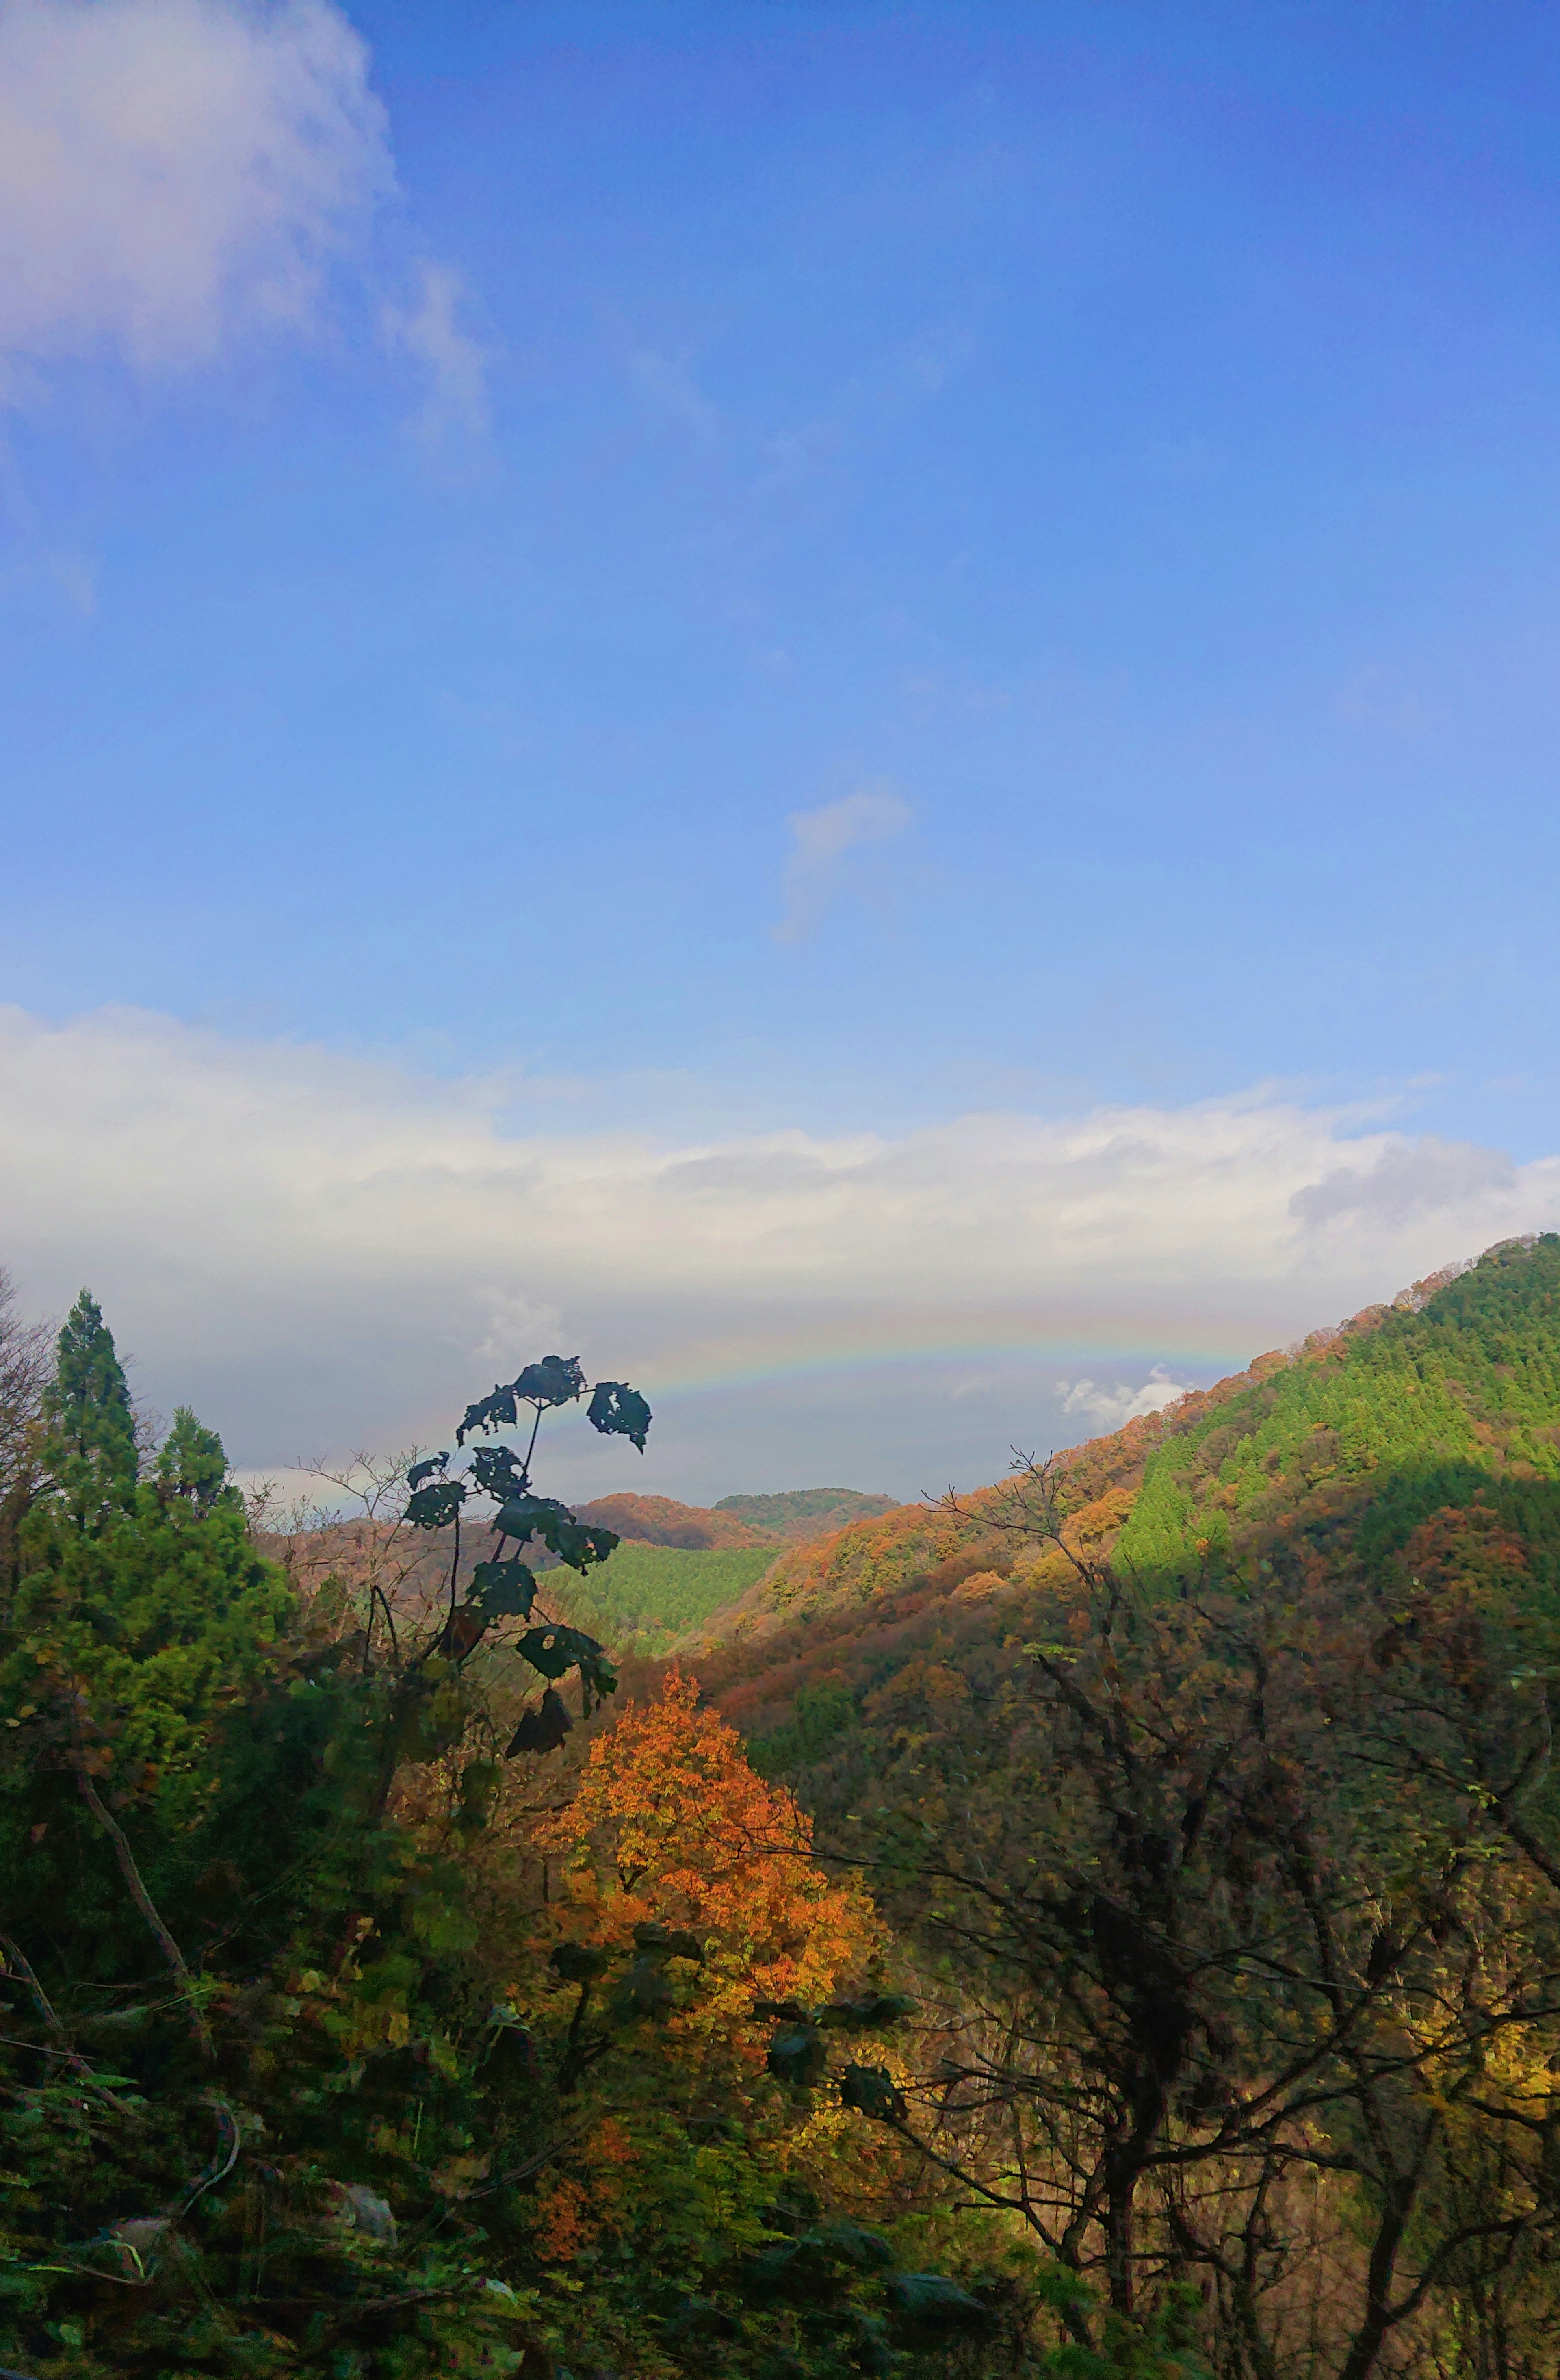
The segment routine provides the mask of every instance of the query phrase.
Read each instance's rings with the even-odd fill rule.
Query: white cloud
[[[393,183],[383,110],[368,87],[368,50],[341,10],[323,0],[288,0],[266,8],[238,0],[0,0],[0,395],[17,402],[42,388],[40,369],[65,360],[109,357],[148,375],[211,361],[256,332],[314,330],[332,264],[355,246],[367,211]]]
[[[487,382],[488,350],[462,322],[459,315],[467,295],[462,276],[450,267],[426,260],[417,267],[416,294],[406,308],[385,307],[382,321],[388,345],[405,353],[426,378],[427,393],[414,425],[424,438],[437,444],[454,433],[474,440],[485,437],[490,425]]]
[[[713,443],[720,437],[723,420],[720,409],[698,387],[684,361],[668,358],[652,349],[637,351],[629,361],[629,377],[634,389],[649,408],[691,432],[701,443]]]
[[[913,811],[884,780],[875,780],[840,799],[818,808],[789,814],[787,823],[794,839],[784,879],[785,911],[774,931],[776,940],[793,944],[812,933],[844,880],[844,863],[852,851],[889,841],[913,823]]]
[[[1063,1415],[1083,1417],[1104,1434],[1120,1428],[1127,1421],[1166,1409],[1186,1393],[1189,1384],[1171,1379],[1161,1366],[1155,1366],[1143,1384],[1136,1389],[1119,1382],[1107,1389],[1087,1378],[1058,1384],[1066,1390],[1062,1402]]]
[[[1085,1400],[1174,1393],[1165,1369],[1136,1390],[1104,1386],[1160,1355],[1179,1371],[1289,1341],[1497,1238],[1560,1224],[1560,1158],[1441,1172],[1404,1219],[1367,1207],[1308,1221],[1304,1195],[1345,1170],[1366,1180],[1425,1146],[1392,1131],[1342,1138],[1355,1120],[1261,1096],[1182,1108],[1109,1109],[1052,1121],[1015,1112],[968,1116],[894,1137],[785,1133],[666,1147],[639,1133],[502,1132],[513,1085],[441,1082],[295,1045],[237,1042],[138,1012],[103,1012],[59,1026],[0,1009],[0,1248],[34,1310],[60,1311],[85,1281],[103,1296],[155,1403],[206,1408],[245,1462],[272,1466],[303,1449],[426,1439],[508,1359],[539,1353],[536,1334],[659,1392],[668,1382],[747,1376],[756,1386],[722,1391],[727,1417],[757,1442],[768,1374],[800,1367],[810,1409],[841,1459],[870,1420],[865,1390],[831,1408],[822,1386],[842,1358],[899,1356],[897,1377],[969,1373],[972,1349],[1003,1350],[1071,1377],[1076,1413],[1106,1421]],[[980,1424],[985,1476],[1026,1423],[998,1401]],[[929,1439],[903,1466],[937,1469],[941,1440]]]

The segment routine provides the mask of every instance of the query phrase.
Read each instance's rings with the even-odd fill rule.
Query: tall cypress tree
[[[83,1288],[59,1333],[56,1377],[46,1402],[47,1461],[79,1525],[90,1526],[109,1509],[126,1506],[133,1499],[138,1474],[134,1415],[126,1377],[113,1338],[95,1299]]]

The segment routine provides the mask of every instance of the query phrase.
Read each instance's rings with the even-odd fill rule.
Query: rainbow
[[[1007,1371],[1042,1369],[1086,1374],[1107,1367],[1147,1373],[1157,1366],[1174,1375],[1220,1376],[1243,1369],[1255,1351],[1247,1339],[1196,1331],[1178,1333],[1172,1342],[1124,1331],[1062,1334],[1016,1327],[1007,1330],[910,1330],[903,1336],[884,1332],[880,1325],[869,1335],[843,1339],[836,1332],[777,1341],[770,1335],[691,1348],[683,1356],[638,1365],[647,1392],[676,1400],[742,1390],[775,1389],[850,1378],[886,1378],[950,1366],[996,1366]]]

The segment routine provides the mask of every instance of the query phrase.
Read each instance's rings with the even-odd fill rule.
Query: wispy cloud
[[[699,389],[683,359],[671,358],[655,350],[646,349],[637,352],[629,359],[629,379],[637,395],[649,409],[692,433],[702,443],[714,443],[721,434],[722,418],[720,408]]]
[[[793,844],[784,873],[784,916],[773,930],[778,941],[799,942],[815,931],[829,904],[844,885],[848,856],[865,846],[882,844],[904,831],[913,821],[911,808],[884,780],[876,780],[832,803],[790,814],[787,820]]]
[[[238,0],[6,0],[0,11],[0,397],[22,403],[44,394],[51,365],[105,357],[147,376],[210,361],[258,334],[316,328],[333,262],[356,245],[367,212],[393,184],[384,111],[368,87],[368,49],[343,12],[324,0],[288,0],[262,10]]]
[[[424,379],[426,395],[414,420],[418,433],[431,443],[441,443],[453,435],[475,441],[485,437],[491,424],[487,381],[489,350],[459,319],[467,296],[464,278],[451,267],[425,259],[417,268],[415,294],[405,308],[386,305],[381,318],[388,345],[408,358]]]

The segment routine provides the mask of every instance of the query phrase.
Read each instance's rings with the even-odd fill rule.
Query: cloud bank
[[[108,1011],[56,1026],[0,1009],[0,1203],[7,1262],[32,1309],[59,1311],[84,1281],[101,1293],[158,1402],[188,1397],[226,1431],[241,1461],[270,1465],[305,1450],[429,1439],[497,1370],[553,1345],[639,1381],[666,1410],[719,1410],[726,1472],[744,1444],[747,1478],[803,1462],[800,1414],[829,1418],[807,1458],[913,1485],[939,1472],[948,1402],[927,1385],[982,1360],[979,1466],[991,1476],[1013,1435],[1070,1437],[1169,1397],[1189,1371],[1209,1377],[1507,1234],[1560,1224],[1560,1157],[1519,1165],[1261,1094],[1184,1108],[1110,1108],[1065,1118],[970,1114],[893,1138],[792,1132],[667,1146],[636,1132],[563,1132],[545,1104],[516,1132],[512,1084],[434,1081],[303,1046],[234,1041],[142,1013]],[[661,1433],[662,1460],[695,1463],[688,1439]],[[758,1441],[780,1420],[793,1436],[764,1451]],[[1034,1420],[1011,1411],[1021,1376]],[[897,1396],[892,1430],[871,1409]]]
[[[393,183],[383,110],[368,87],[368,50],[341,11],[320,0],[292,0],[264,10],[224,0],[4,0],[0,20],[0,393],[15,399],[35,388],[38,366],[108,355],[147,375],[209,361],[257,330],[313,328],[331,265],[356,242],[365,212]]]

